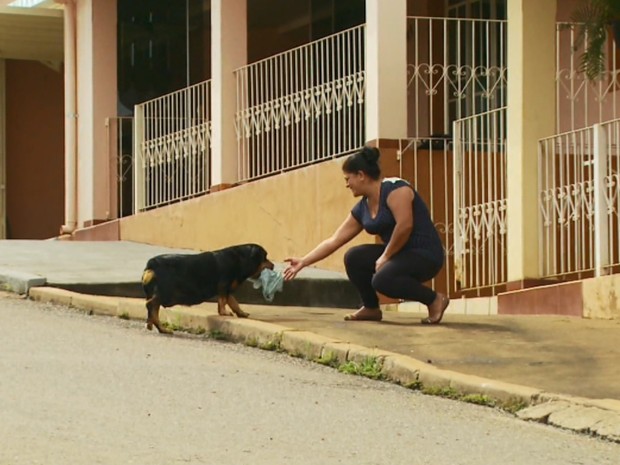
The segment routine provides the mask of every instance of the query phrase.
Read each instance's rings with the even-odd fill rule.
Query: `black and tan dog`
[[[219,315],[234,315],[225,309],[227,304],[238,317],[245,318],[250,316],[240,308],[239,304],[232,294],[234,290],[248,278],[258,278],[264,268],[274,269],[274,264],[268,260],[266,250],[258,244],[241,244],[222,249],[194,254],[167,254],[155,256],[148,261],[142,277],[142,285],[146,295],[147,319],[147,328],[151,331],[154,324],[160,333],[168,333],[172,332],[162,327],[159,318],[159,306],[168,307],[176,305],[196,305],[217,296],[218,310]]]

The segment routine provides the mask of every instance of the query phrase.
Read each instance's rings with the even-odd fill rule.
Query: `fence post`
[[[134,208],[132,213],[136,214],[144,208],[144,168],[142,147],[144,139],[144,109],[142,105],[135,105],[134,118],[134,157],[133,161],[134,191]]]
[[[464,264],[463,261],[463,243],[461,235],[461,228],[460,211],[461,207],[462,159],[461,128],[462,123],[458,121],[453,121],[453,140],[454,144],[453,151],[453,210],[454,232],[454,268],[455,290],[461,287],[460,285],[463,281]]]
[[[108,217],[112,219],[119,219],[118,199],[119,187],[118,176],[119,168],[118,137],[120,122],[120,118],[109,117],[105,117],[106,139],[106,151],[108,159],[108,165],[109,169],[108,178],[108,197],[109,201],[108,212]]]
[[[544,278],[548,272],[549,263],[548,262],[548,255],[555,257],[555,253],[550,254],[544,247],[550,247],[555,245],[555,241],[549,241],[551,244],[545,243],[545,222],[546,200],[543,193],[548,187],[547,159],[546,143],[542,139],[538,141],[538,191],[539,213],[539,230],[538,234],[539,260],[539,277]]]
[[[595,276],[598,277],[604,274],[604,269],[610,264],[609,253],[609,233],[607,217],[607,205],[605,192],[606,186],[606,178],[608,162],[608,156],[607,137],[605,129],[599,124],[593,125],[593,151],[594,155],[593,164],[593,182],[594,238],[594,256]]]

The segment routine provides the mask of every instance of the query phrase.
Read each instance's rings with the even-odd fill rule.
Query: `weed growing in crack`
[[[324,354],[319,358],[315,360],[317,363],[334,368],[338,368],[340,364],[340,362],[336,353],[334,352],[329,352],[325,354]]]
[[[378,380],[385,379],[381,371],[383,364],[381,360],[375,357],[367,357],[360,363],[352,361],[349,361],[339,366],[338,370],[343,373],[363,376],[372,379]]]

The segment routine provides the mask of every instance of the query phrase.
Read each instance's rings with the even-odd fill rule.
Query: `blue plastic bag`
[[[266,268],[262,270],[259,279],[252,280],[254,289],[258,289],[262,287],[262,293],[264,298],[269,302],[273,301],[276,292],[281,292],[283,289],[283,283],[284,279],[282,273]]]

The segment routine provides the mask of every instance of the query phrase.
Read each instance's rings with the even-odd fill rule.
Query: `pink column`
[[[247,0],[212,0],[211,7],[212,35],[212,182],[214,189],[221,189],[237,181],[237,145],[234,121],[236,106],[236,85],[234,70],[247,64]]]
[[[381,139],[398,139],[407,137],[407,67],[406,44],[406,26],[407,4],[406,0],[366,0],[366,140],[371,141]]]
[[[86,227],[111,219],[110,190],[117,187],[110,182],[110,165],[106,126],[106,118],[117,116],[117,13],[116,0],[101,1],[89,0],[77,0],[77,84],[78,146],[77,179],[78,199],[78,227]]]

